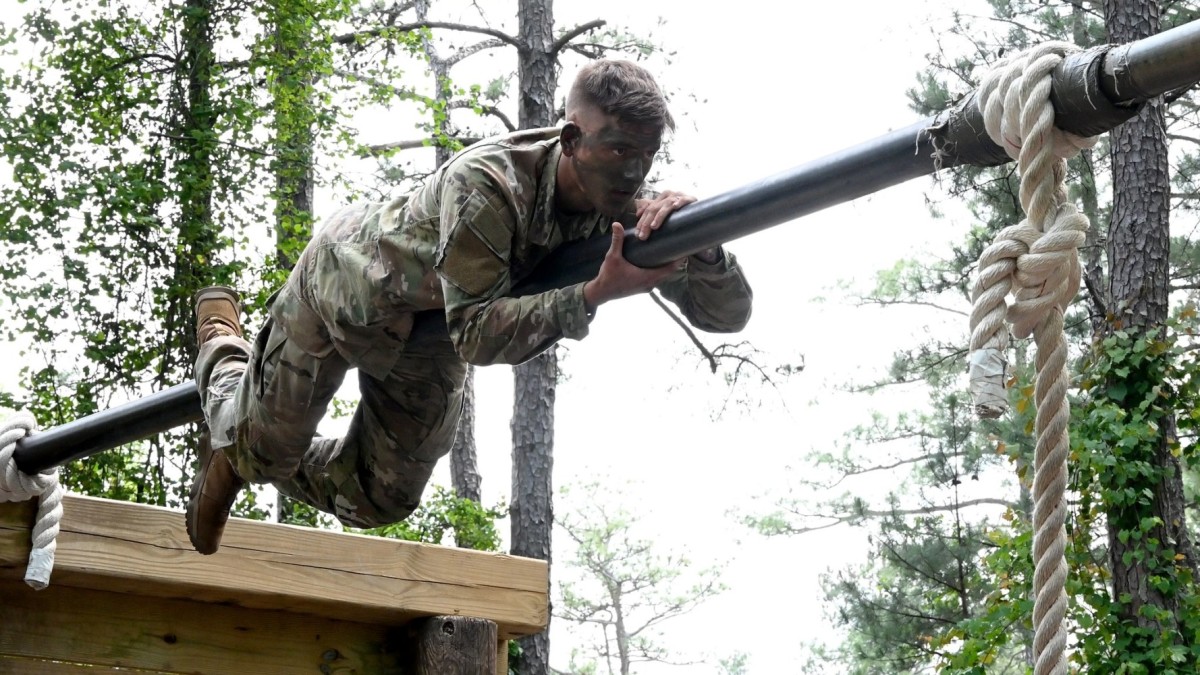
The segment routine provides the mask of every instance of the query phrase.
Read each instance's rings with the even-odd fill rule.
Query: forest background
[[[666,623],[642,655],[654,661],[691,663],[686,672],[1021,672],[1028,657],[1026,533],[1029,393],[1024,379],[1014,389],[1015,417],[1003,426],[974,424],[961,393],[967,278],[980,242],[1012,216],[1012,174],[964,172],[898,187],[731,244],[755,288],[755,316],[716,368],[649,298],[606,305],[585,341],[561,349],[554,445],[556,512],[567,521],[598,503],[637,516],[631,537],[652,542],[650,565],[699,572],[716,568],[725,592],[684,575],[677,592],[704,602]],[[444,56],[486,37],[432,27],[355,51],[332,39],[353,30],[353,17],[426,16],[516,34],[516,8],[490,3],[113,3],[20,3],[25,19],[5,17],[3,152],[4,278],[0,407],[36,409],[47,427],[187,376],[186,297],[197,284],[231,280],[261,302],[302,240],[309,219],[278,207],[289,180],[276,113],[288,110],[286,75],[321,73],[321,104],[312,210],[316,222],[348,201],[401,192],[436,162],[434,149],[406,147],[380,158],[378,146],[454,132],[492,134],[517,118],[515,56],[500,49],[482,50],[451,73],[456,97],[473,103],[444,115],[426,61],[430,43]],[[603,42],[646,64],[669,91],[680,126],[656,172],[659,186],[710,196],[908,124],[974,86],[975,65],[1016,46],[1054,36],[1089,45],[1105,38],[1101,3],[863,3],[853,16],[821,4],[784,17],[776,4],[749,0],[730,12],[680,11],[678,3],[615,0],[598,7],[560,1],[553,16],[561,32],[603,18],[607,25],[576,37],[584,52]],[[1078,460],[1085,463],[1072,502],[1077,519],[1072,618],[1077,664],[1132,663],[1128,672],[1189,672],[1197,660],[1195,602],[1187,564],[1145,575],[1176,598],[1164,616],[1125,616],[1129,602],[1104,603],[1111,572],[1104,514],[1117,514],[1112,480],[1091,457],[1115,457],[1102,443],[1153,436],[1160,423],[1120,434],[1129,418],[1083,402]],[[1152,353],[1173,370],[1155,375],[1167,389],[1183,442],[1167,446],[1187,467],[1192,392],[1186,303],[1192,284],[1194,104],[1185,96],[1170,107],[1173,302],[1180,341],[1132,340],[1126,353]],[[74,489],[178,506],[190,443],[183,434],[70,470]],[[204,120],[156,115],[203,94],[176,78],[187,35],[137,32],[171,11],[185,28],[199,7],[214,8],[228,30],[218,38],[219,132],[172,134]],[[510,502],[511,369],[477,370],[476,437],[484,505]],[[558,671],[621,670],[618,651],[584,625],[555,619],[550,663]],[[72,75],[48,77],[27,67],[81,34],[71,29],[95,15],[135,31],[83,50]],[[1072,174],[1085,186],[1074,194],[1104,229],[1111,214],[1104,145]],[[1108,316],[1086,301],[1072,352],[1105,385],[1131,365],[1110,355],[1090,360],[1089,311],[1103,337]],[[245,56],[291,30],[327,40],[299,72],[295,56],[256,63]],[[561,613],[591,589],[587,573],[570,566],[576,546],[560,529],[555,536],[554,582],[575,582],[555,603]],[[1120,540],[1160,542],[1124,561],[1136,568],[1179,542],[1154,533],[1157,493],[1149,487],[1148,510]],[[1156,8],[1167,23],[1188,19],[1194,4],[1168,1]],[[566,83],[586,55],[564,49],[560,79]],[[197,194],[214,187],[210,213],[188,213]],[[268,494],[245,510],[281,517]],[[197,161],[232,170],[200,181]],[[220,223],[216,230],[188,230],[191,217]],[[123,90],[125,79],[176,83]],[[639,663],[635,672],[671,672],[667,664]],[[130,59],[122,44],[154,47]],[[727,340],[701,336],[710,350]],[[691,564],[670,562],[685,549]],[[1144,478],[1159,478],[1151,458]],[[435,482],[451,484],[446,466]]]

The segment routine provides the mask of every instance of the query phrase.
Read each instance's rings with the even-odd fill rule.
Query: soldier
[[[562,127],[524,131],[479,142],[453,157],[414,193],[382,203],[358,204],[339,211],[314,236],[271,305],[268,319],[253,345],[242,338],[237,294],[223,286],[206,289],[196,295],[198,355],[196,375],[210,434],[202,439],[198,469],[187,509],[187,528],[194,547],[204,555],[216,551],[233,501],[246,481],[274,484],[283,494],[327,511],[349,526],[370,527],[402,520],[415,509],[434,465],[452,446],[462,403],[462,390],[467,364],[522,363],[564,338],[582,339],[601,304],[658,287],[700,329],[725,332],[741,330],[750,316],[752,292],[733,256],[718,247],[655,269],[638,268],[623,259],[624,223],[635,223],[635,236],[645,240],[672,212],[695,198],[670,190],[657,195],[642,186],[666,131],[675,127],[663,95],[647,71],[627,61],[595,61],[581,70],[567,97],[567,121]],[[595,279],[520,299],[504,296],[560,244],[611,230],[611,245]],[[349,368],[357,368],[362,399],[344,438],[315,437],[316,427]]]

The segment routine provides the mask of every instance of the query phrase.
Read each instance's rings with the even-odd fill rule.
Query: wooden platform
[[[235,519],[229,523],[219,553],[204,557],[191,550],[180,511],[69,495],[50,588],[36,592],[21,582],[28,554],[33,504],[0,504],[0,674],[109,673],[120,667],[158,673],[317,674],[408,673],[414,619],[440,615],[475,617],[496,622],[501,649],[497,672],[506,672],[503,640],[540,631],[547,623],[548,575],[544,561]]]

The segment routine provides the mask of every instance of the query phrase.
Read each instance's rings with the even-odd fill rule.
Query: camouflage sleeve
[[[504,297],[511,287],[510,265],[518,222],[505,190],[495,183],[492,167],[474,167],[465,161],[448,176],[442,197],[440,238],[435,267],[442,281],[449,332],[458,354],[468,362],[479,365],[498,363],[518,364],[536,356],[563,337],[580,339],[587,334],[589,318],[585,310],[582,284],[519,298]]]
[[[714,264],[706,264],[693,255],[687,259],[686,270],[670,277],[658,287],[659,292],[677,306],[692,325],[709,332],[736,332],[744,328],[750,317],[752,306],[752,291],[736,258],[729,252],[720,249],[720,258]]]

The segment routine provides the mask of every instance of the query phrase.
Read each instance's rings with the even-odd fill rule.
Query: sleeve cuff
[[[583,291],[584,282],[556,291],[557,318],[563,337],[578,340],[583,338],[589,333],[589,323],[592,317],[587,314]]]
[[[732,254],[720,247],[720,257],[715,263],[707,263],[695,256],[690,256],[687,260],[687,274],[691,277],[714,279],[725,276],[736,267],[736,260]]]

